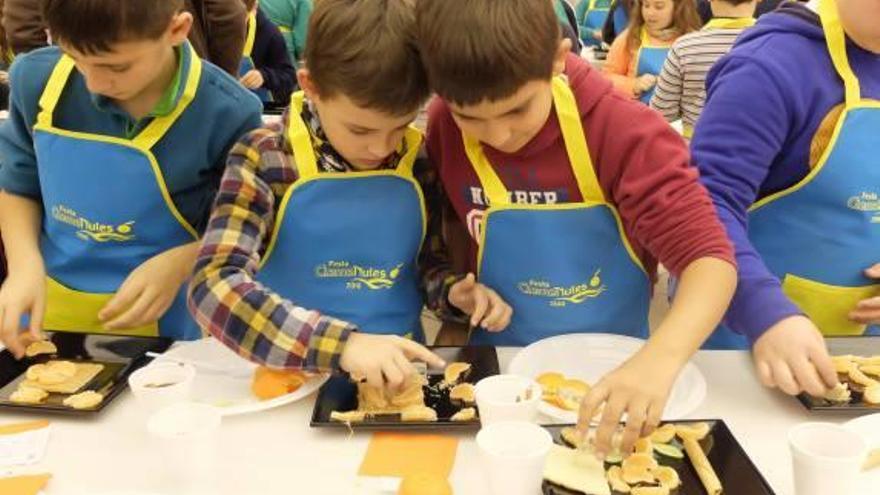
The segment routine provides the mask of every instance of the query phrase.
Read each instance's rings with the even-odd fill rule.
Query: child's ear
[[[319,95],[315,84],[310,75],[310,71],[306,68],[300,68],[296,74],[299,85],[308,99],[314,101]]]
[[[166,31],[170,41],[175,46],[182,44],[188,37],[194,21],[192,14],[188,12],[182,11],[174,15]]]
[[[571,40],[567,38],[563,38],[560,42],[555,55],[553,67],[553,75],[558,76],[564,72],[566,64],[566,59],[572,48]]]

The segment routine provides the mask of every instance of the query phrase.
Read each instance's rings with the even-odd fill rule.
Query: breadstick
[[[682,440],[685,450],[691,462],[706,490],[709,495],[718,495],[722,493],[723,489],[720,481],[697,440],[691,437],[685,436]]]

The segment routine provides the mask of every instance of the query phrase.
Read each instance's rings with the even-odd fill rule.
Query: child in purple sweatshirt
[[[692,143],[692,154],[735,247],[739,274],[738,288],[723,325],[713,337],[714,347],[752,348],[762,383],[794,395],[803,391],[820,396],[838,382],[822,336],[871,334],[871,325],[880,323],[880,164],[880,13],[880,3],[875,0],[821,0],[807,4],[787,3],[776,12],[762,17],[754,28],[744,33],[732,51],[713,68],[707,80],[708,99]]]

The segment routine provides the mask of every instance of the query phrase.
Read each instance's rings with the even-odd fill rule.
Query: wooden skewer
[[[702,448],[696,439],[689,437],[682,438],[685,450],[706,490],[709,495],[719,495],[724,491],[718,477],[707,458]]]

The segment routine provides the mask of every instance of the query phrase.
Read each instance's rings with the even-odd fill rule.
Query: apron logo
[[[71,226],[77,229],[76,233],[77,237],[84,241],[93,241],[101,243],[111,242],[127,242],[132,240],[136,237],[133,232],[134,221],[130,221],[116,226],[104,224],[97,222],[92,222],[81,216],[73,209],[61,205],[57,205],[52,207],[52,217],[57,221]]]
[[[344,261],[330,261],[319,265],[315,269],[315,275],[319,278],[334,278],[348,279],[345,286],[349,290],[361,290],[365,288],[369,290],[380,290],[393,288],[404,264],[399,264],[390,270],[379,269],[371,267],[364,267]]]
[[[607,290],[606,286],[602,283],[601,276],[601,270],[597,270],[588,282],[567,287],[561,286],[554,286],[549,282],[542,280],[531,280],[519,283],[518,288],[521,293],[528,296],[546,298],[550,299],[548,304],[553,307],[564,307],[570,304],[580,304],[589,299],[598,297]]]
[[[880,223],[880,198],[877,193],[862,192],[859,196],[855,196],[850,198],[847,203],[847,207],[853,210],[861,212],[874,212],[874,215],[871,220],[872,223]]]

